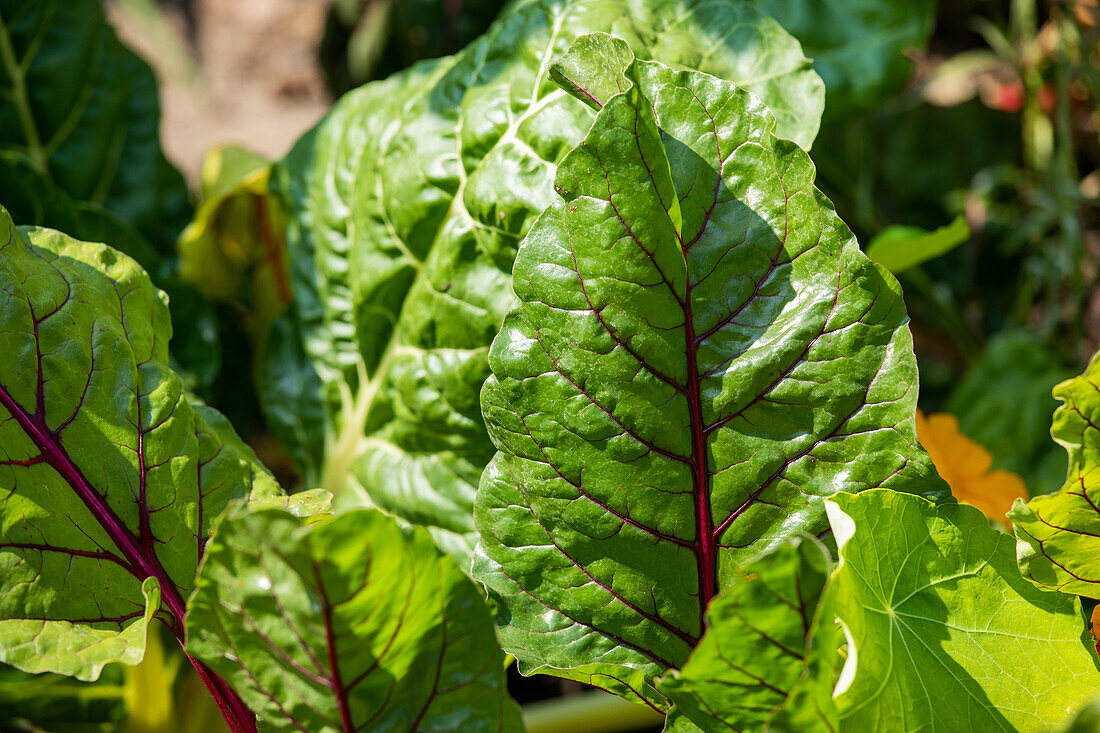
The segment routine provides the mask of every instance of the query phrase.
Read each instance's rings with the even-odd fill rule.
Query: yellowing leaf
[[[935,413],[926,417],[919,409],[916,418],[917,438],[930,456],[939,474],[949,485],[953,494],[960,502],[972,505],[979,509],[991,520],[1010,526],[1006,516],[1016,498],[1028,499],[1026,487],[1019,475],[1005,470],[990,470],[993,459],[991,454],[981,445],[960,432],[957,417],[948,413]]]

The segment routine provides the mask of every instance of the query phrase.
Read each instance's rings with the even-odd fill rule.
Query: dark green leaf
[[[101,205],[140,232],[166,255],[189,216],[188,193],[182,177],[165,159],[158,140],[159,110],[155,77],[147,65],[120,43],[108,23],[99,0],[1,0],[0,15],[0,149],[21,153],[38,173],[48,178],[75,200]],[[19,192],[22,182],[0,177],[0,203],[10,206],[23,199]],[[20,224],[58,225],[38,216],[50,213],[11,209],[12,216]]]
[[[853,237],[813,185],[814,170],[804,150],[774,135],[775,117],[751,94],[715,77],[639,60],[626,71],[632,87],[604,104],[585,141],[562,160],[555,184],[562,197],[544,212],[521,245],[513,272],[519,304],[508,316],[490,351],[491,376],[482,392],[482,409],[498,453],[482,476],[475,512],[480,538],[473,571],[501,600],[500,637],[524,670],[575,678],[664,707],[653,678],[682,666],[703,632],[702,616],[711,597],[736,579],[737,568],[800,533],[827,530],[822,496],[880,486],[944,494],[946,490],[915,440],[916,367],[897,281],[861,253]]]
[[[814,60],[814,67],[824,80],[828,93],[828,113],[831,117],[846,116],[861,108],[868,108],[901,87],[910,74],[911,63],[905,52],[912,48],[924,48],[933,30],[936,4],[933,0],[794,0],[752,0],[759,9],[777,19],[783,27],[800,41],[806,54]]]

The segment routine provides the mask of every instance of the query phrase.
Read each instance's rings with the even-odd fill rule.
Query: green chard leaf
[[[682,670],[670,672],[658,687],[675,705],[670,717],[684,716],[703,731],[737,731],[770,729],[808,731],[833,731],[837,728],[836,709],[831,697],[839,666],[838,650],[845,640],[830,618],[819,620],[819,601],[832,565],[826,549],[816,540],[799,538],[741,569],[732,585],[715,598],[707,610],[707,631]]]
[[[164,297],[134,261],[104,245],[84,243],[47,229],[18,230],[0,208],[0,352],[6,356],[0,362],[0,660],[30,672],[54,671],[87,680],[96,678],[105,663],[117,660],[134,663],[141,659],[148,622],[155,614],[183,641],[184,601],[193,589],[198,563],[213,521],[232,499],[278,495],[279,487],[218,412],[189,400],[179,377],[166,366],[171,328]]]
[[[325,733],[331,731],[521,731],[518,709],[506,694],[503,654],[496,643],[490,616],[480,593],[452,559],[440,553],[422,527],[406,531],[378,510],[353,510],[310,526],[283,511],[238,512],[224,519],[210,542],[188,614],[188,649],[229,680],[270,729]]]
[[[158,145],[159,109],[155,76],[150,68],[118,40],[98,0],[0,0],[0,88],[4,93],[0,105],[0,148],[8,158],[17,156],[75,200],[101,206],[140,232],[166,256],[189,216],[188,192],[182,177],[167,161]],[[9,209],[17,223],[59,227],[52,208],[24,206]],[[0,178],[0,203],[10,207],[28,202],[20,179]]]
[[[336,492],[338,503],[375,504],[410,522],[427,525],[439,542],[464,556],[473,545],[472,505],[479,476],[493,453],[476,397],[488,373],[486,351],[513,299],[509,277],[519,241],[552,198],[556,163],[583,138],[594,111],[553,84],[547,73],[551,61],[583,33],[607,30],[628,39],[638,53],[736,80],[782,111],[778,132],[808,146],[816,133],[824,89],[795,42],[777,23],[738,0],[529,0],[514,4],[485,35],[456,55],[424,63],[352,92],[276,167],[271,185],[286,198],[289,221],[288,244],[296,305],[278,321],[260,367],[262,400],[269,422],[300,459],[311,482]],[[324,414],[302,413],[301,406],[324,405]]]
[[[1012,538],[992,528],[978,509],[959,504],[934,505],[920,497],[885,491],[869,491],[857,495],[839,494],[826,501],[840,559],[822,604],[843,623],[848,640],[847,660],[835,693],[843,730],[957,731],[1040,731],[1060,721],[1092,699],[1100,679],[1078,599],[1040,590],[1020,576],[1015,564]]]
[[[555,183],[562,197],[544,212],[523,242],[513,270],[518,306],[510,312],[490,351],[491,374],[482,393],[482,410],[498,452],[482,476],[475,511],[480,540],[472,569],[501,605],[499,637],[524,670],[574,678],[664,707],[653,679],[684,664],[703,632],[703,615],[710,599],[737,579],[737,569],[798,534],[826,532],[823,496],[882,486],[943,496],[947,491],[915,439],[916,370],[904,307],[896,280],[862,255],[854,238],[813,184],[814,169],[803,149],[774,135],[775,119],[757,98],[732,84],[698,72],[677,72],[659,63],[638,61],[625,70],[626,91],[605,102],[584,142],[562,160]]]
[[[1094,356],[1084,373],[1055,386],[1052,394],[1063,403],[1054,413],[1051,435],[1069,454],[1069,471],[1063,487],[1058,493],[1034,497],[1026,505],[1020,500],[1008,515],[1015,527],[1020,567],[1024,575],[1042,587],[1094,598],[1100,594],[1100,479],[1100,354]]]

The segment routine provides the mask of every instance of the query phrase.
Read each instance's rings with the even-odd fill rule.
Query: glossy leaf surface
[[[155,76],[147,65],[118,41],[98,0],[3,0],[0,4],[0,87],[5,92],[0,103],[0,149],[23,155],[31,166],[76,200],[98,204],[132,225],[166,254],[189,216],[188,192],[181,176],[164,158],[158,139],[159,111]],[[54,224],[32,215],[37,212],[12,210],[13,217],[21,224]],[[0,202],[8,206],[8,198],[21,183],[6,179],[0,182]]]
[[[481,539],[474,560],[474,575],[501,599],[500,636],[523,670],[572,677],[664,705],[650,687],[653,678],[683,664],[701,636],[707,602],[736,578],[736,569],[799,533],[827,530],[822,496],[883,486],[913,491],[946,492],[914,436],[916,371],[902,298],[893,277],[867,260],[826,199],[813,186],[813,168],[804,150],[774,136],[775,120],[755,96],[714,77],[638,60],[625,71],[626,91],[605,102],[584,142],[563,159],[555,183],[562,197],[540,217],[520,247],[513,274],[519,305],[510,312],[490,352],[492,375],[482,392],[482,409],[498,453],[482,476],[475,512]],[[620,53],[593,54],[593,79]]]
[[[261,390],[270,421],[287,443],[315,447],[305,466],[341,502],[377,504],[411,522],[429,526],[441,543],[467,554],[473,538],[472,505],[479,474],[493,453],[476,397],[488,373],[486,351],[512,301],[510,275],[517,245],[540,211],[552,201],[556,162],[579,142],[592,120],[593,110],[551,83],[547,68],[580,33],[607,30],[630,40],[638,53],[738,81],[782,110],[780,133],[808,145],[816,132],[824,90],[795,41],[774,22],[738,0],[529,0],[515,5],[482,37],[455,56],[425,63],[346,95],[329,116],[297,145],[277,170],[273,183],[289,201],[291,272],[297,305],[275,329],[280,335],[261,370],[272,378]],[[281,380],[298,354],[296,374],[315,372],[318,377],[297,379],[298,389]],[[299,404],[324,403],[324,420],[303,419]],[[301,334],[299,345],[284,339],[283,334]]]
[[[188,649],[229,680],[270,729],[322,733],[333,731],[519,731],[518,710],[506,694],[503,655],[495,642],[491,620],[480,593],[450,557],[443,556],[423,529],[403,531],[392,519],[375,510],[353,510],[311,527],[282,511],[258,511],[226,518],[212,539],[188,617]]]
[[[992,528],[976,508],[951,504],[936,507],[922,498],[884,491],[871,491],[856,495],[840,494],[826,501],[840,559],[824,602],[846,627],[849,655],[837,689],[842,728],[856,730],[999,731],[1040,730],[1057,723],[1091,699],[1100,679],[1077,599],[1037,589],[1018,574],[1012,538]]]
[[[140,661],[147,617],[160,609],[161,618],[182,640],[184,608],[211,523],[231,499],[279,494],[277,485],[217,411],[188,401],[180,378],[166,366],[170,324],[164,298],[134,261],[103,245],[83,243],[46,229],[16,230],[4,211],[0,228],[0,386],[0,660],[30,671],[57,671],[84,679],[95,678],[105,661]]]
[[[703,731],[791,730],[808,731],[835,731],[838,717],[831,697],[839,662],[838,648],[844,640],[829,618],[818,620],[819,601],[832,565],[821,545],[805,539],[785,546],[739,570],[739,578],[712,603],[707,612],[708,630],[684,667],[661,681],[659,688],[676,706],[674,715],[684,715]]]
[[[1008,517],[1015,523],[1020,565],[1025,575],[1040,585],[1088,597],[1097,597],[1100,583],[1100,429],[1100,356],[1095,356],[1083,374],[1060,384],[1054,389],[1054,396],[1064,403],[1054,413],[1051,435],[1069,453],[1069,470],[1064,487],[1057,493],[1036,497],[1026,504],[1018,503]]]

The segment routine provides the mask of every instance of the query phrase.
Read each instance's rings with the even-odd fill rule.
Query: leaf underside
[[[0,660],[24,669],[56,671],[86,679],[95,678],[106,660],[140,660],[142,642],[133,654],[120,655],[113,640],[133,640],[159,602],[160,617],[182,641],[184,608],[211,523],[231,499],[279,494],[277,485],[217,411],[189,401],[179,377],[165,365],[171,329],[164,298],[134,261],[103,245],[83,243],[46,229],[17,230],[0,208],[0,367]],[[92,649],[84,648],[91,636],[102,640]]]
[[[832,626],[832,618],[818,619],[819,601],[831,568],[828,555],[820,544],[802,537],[740,570],[738,580],[711,604],[707,612],[708,630],[682,670],[671,673],[660,682],[660,690],[675,704],[673,718],[682,714],[702,731],[792,730],[803,731],[835,731],[837,712],[830,696],[839,667],[837,650],[843,639]]]
[[[375,510],[353,510],[309,527],[282,511],[259,511],[225,519],[212,539],[188,617],[188,649],[228,680],[272,729],[313,733],[365,731],[520,731],[518,709],[506,695],[503,656],[495,642],[491,620],[480,593],[450,557],[442,556],[425,530],[404,531],[390,518]]]
[[[540,211],[552,201],[555,164],[584,136],[593,111],[548,80],[548,65],[582,33],[604,29],[629,39],[639,53],[739,80],[782,110],[782,133],[808,145],[816,133],[824,89],[795,42],[776,23],[738,0],[534,0],[517,3],[480,39],[455,56],[427,62],[346,95],[327,118],[278,165],[272,183],[287,199],[291,222],[288,237],[296,305],[276,326],[277,338],[260,368],[270,379],[260,388],[267,416],[319,484],[337,494],[337,503],[374,503],[410,522],[428,526],[442,545],[467,558],[474,539],[472,506],[480,473],[493,454],[476,397],[487,375],[487,349],[512,301],[510,274],[518,243]],[[303,411],[301,407],[324,403],[324,416]]]
[[[483,475],[474,512],[481,537],[473,572],[501,602],[500,637],[524,669],[575,678],[664,707],[652,679],[683,664],[701,636],[703,613],[711,597],[734,580],[737,569],[800,532],[821,533],[827,529],[822,496],[882,486],[942,495],[947,491],[915,440],[916,369],[900,291],[890,275],[867,260],[826,199],[813,186],[814,171],[805,151],[775,136],[775,120],[759,100],[730,83],[696,72],[677,72],[657,63],[637,61],[625,73],[629,88],[605,103],[584,142],[562,161],[555,184],[562,197],[539,218],[520,248],[513,274],[519,304],[508,316],[490,352],[491,375],[482,393],[483,412],[498,453]]]

